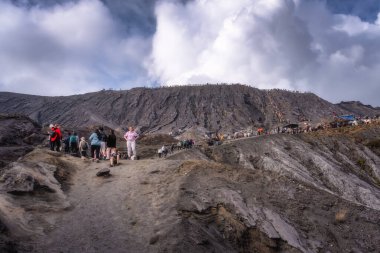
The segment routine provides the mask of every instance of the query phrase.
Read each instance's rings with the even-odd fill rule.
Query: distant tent
[[[355,116],[353,115],[340,115],[342,116],[338,116],[338,118],[346,121],[354,121],[355,120]]]
[[[285,128],[289,128],[294,129],[292,128],[297,128],[300,126],[297,124],[289,124],[283,127]]]

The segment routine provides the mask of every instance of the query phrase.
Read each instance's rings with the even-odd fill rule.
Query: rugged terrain
[[[297,135],[282,134],[249,138],[231,141],[220,146],[179,151],[165,159],[148,159],[136,161],[124,161],[118,166],[111,169],[111,177],[99,178],[94,175],[98,170],[107,166],[107,162],[95,163],[39,148],[3,169],[0,185],[0,215],[3,252],[265,252],[378,252],[380,221],[380,125],[370,125]]]
[[[367,116],[376,115],[380,115],[380,107],[374,107],[370,105],[365,105],[358,101],[345,101],[347,102],[342,102],[336,105],[338,106],[344,110],[350,111],[352,114],[357,115]]]
[[[354,108],[342,105],[335,105],[326,101],[311,93],[302,93],[279,90],[263,90],[241,85],[206,85],[200,86],[171,87],[150,89],[146,88],[136,88],[125,91],[103,91],[81,95],[62,97],[46,97],[0,92],[0,113],[18,113],[26,115],[41,125],[46,125],[54,122],[69,127],[81,128],[101,124],[116,129],[125,128],[129,125],[139,126],[144,133],[155,132],[167,133],[171,131],[186,130],[192,127],[202,127],[210,131],[215,131],[219,130],[233,132],[251,126],[263,126],[268,127],[305,120],[309,120],[319,123],[322,119],[331,118],[334,113],[338,114],[359,113],[360,116],[380,114],[378,109],[358,105]],[[357,110],[365,107],[367,110]]]
[[[36,145],[41,144],[44,139],[47,139],[48,136],[44,136],[41,131],[41,126],[29,118],[25,116],[19,115],[0,115],[0,169],[5,166],[10,162],[20,157],[33,150]]]

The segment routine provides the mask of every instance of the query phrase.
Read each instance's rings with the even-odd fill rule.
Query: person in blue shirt
[[[93,161],[99,162],[100,149],[101,145],[100,137],[100,133],[98,129],[97,129],[90,135],[89,139],[91,147],[91,156]]]

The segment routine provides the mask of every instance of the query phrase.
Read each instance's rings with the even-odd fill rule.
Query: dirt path
[[[68,193],[68,199],[71,204],[70,210],[54,214],[45,218],[53,220],[54,227],[48,236],[39,238],[35,245],[35,252],[153,252],[157,251],[154,244],[162,230],[169,229],[170,225],[176,222],[176,212],[173,199],[177,197],[176,184],[172,184],[174,181],[170,175],[173,170],[177,169],[180,162],[162,160],[159,164],[154,160],[130,161],[122,161],[122,165],[110,169],[112,176],[108,178],[99,178],[95,176],[97,170],[109,166],[106,162],[97,163],[85,162],[78,159],[77,164],[80,168],[73,179],[72,186]]]

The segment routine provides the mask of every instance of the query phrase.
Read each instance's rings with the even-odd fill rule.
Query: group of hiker
[[[93,161],[105,160],[109,160],[113,159],[117,157],[116,142],[116,136],[113,129],[110,130],[108,136],[105,131],[103,127],[99,127],[98,129],[94,129],[96,130],[91,134],[89,138],[90,146],[90,157],[91,157]],[[110,165],[113,165],[112,161]]]
[[[50,149],[53,151],[61,151],[61,143],[63,140],[64,146],[64,151],[75,156],[79,156],[83,159],[89,157],[94,161],[99,162],[99,160],[110,160],[111,166],[118,163],[119,157],[116,144],[117,144],[117,139],[115,133],[111,128],[107,134],[103,127],[96,128],[89,137],[87,142],[85,137],[83,136],[79,138],[77,132],[68,132],[67,136],[64,139],[60,127],[58,124],[51,124],[49,135]],[[128,131],[125,133],[124,138],[126,141],[129,159],[133,160],[137,159],[136,144],[136,140],[140,135],[135,131],[134,127],[129,127]],[[90,155],[88,156],[88,151],[90,151]]]
[[[106,160],[110,160],[112,165],[119,160],[120,155],[116,147],[117,138],[113,129],[109,130],[107,134],[103,127],[96,128],[89,137],[87,142],[85,136],[79,137],[78,133],[74,131],[68,133],[64,139],[59,124],[51,124],[49,133],[50,149],[53,151],[61,151],[61,143],[63,140],[64,146],[64,152],[80,156],[84,159],[90,157],[93,161]],[[219,133],[215,133],[211,135],[206,135],[207,139],[207,143],[209,146],[222,144],[225,139],[228,140],[240,138],[270,134],[278,134],[282,133],[295,134],[345,126],[356,126],[362,124],[380,123],[380,117],[377,116],[372,118],[368,117],[362,118],[346,119],[342,117],[336,119],[332,122],[324,124],[320,124],[313,127],[307,121],[304,125],[294,124],[289,124],[283,127],[277,127],[271,131],[267,131],[263,128],[258,128],[256,134],[253,130],[249,131],[243,131],[237,132],[231,135],[229,134],[225,136]],[[126,142],[127,150],[127,158],[133,160],[137,159],[136,145],[136,141],[140,136],[133,127],[129,127],[128,131],[123,136]],[[164,157],[176,150],[188,149],[194,147],[194,141],[191,139],[187,139],[168,145],[163,145],[157,152],[159,158]],[[88,151],[90,151],[90,155],[88,156]]]

